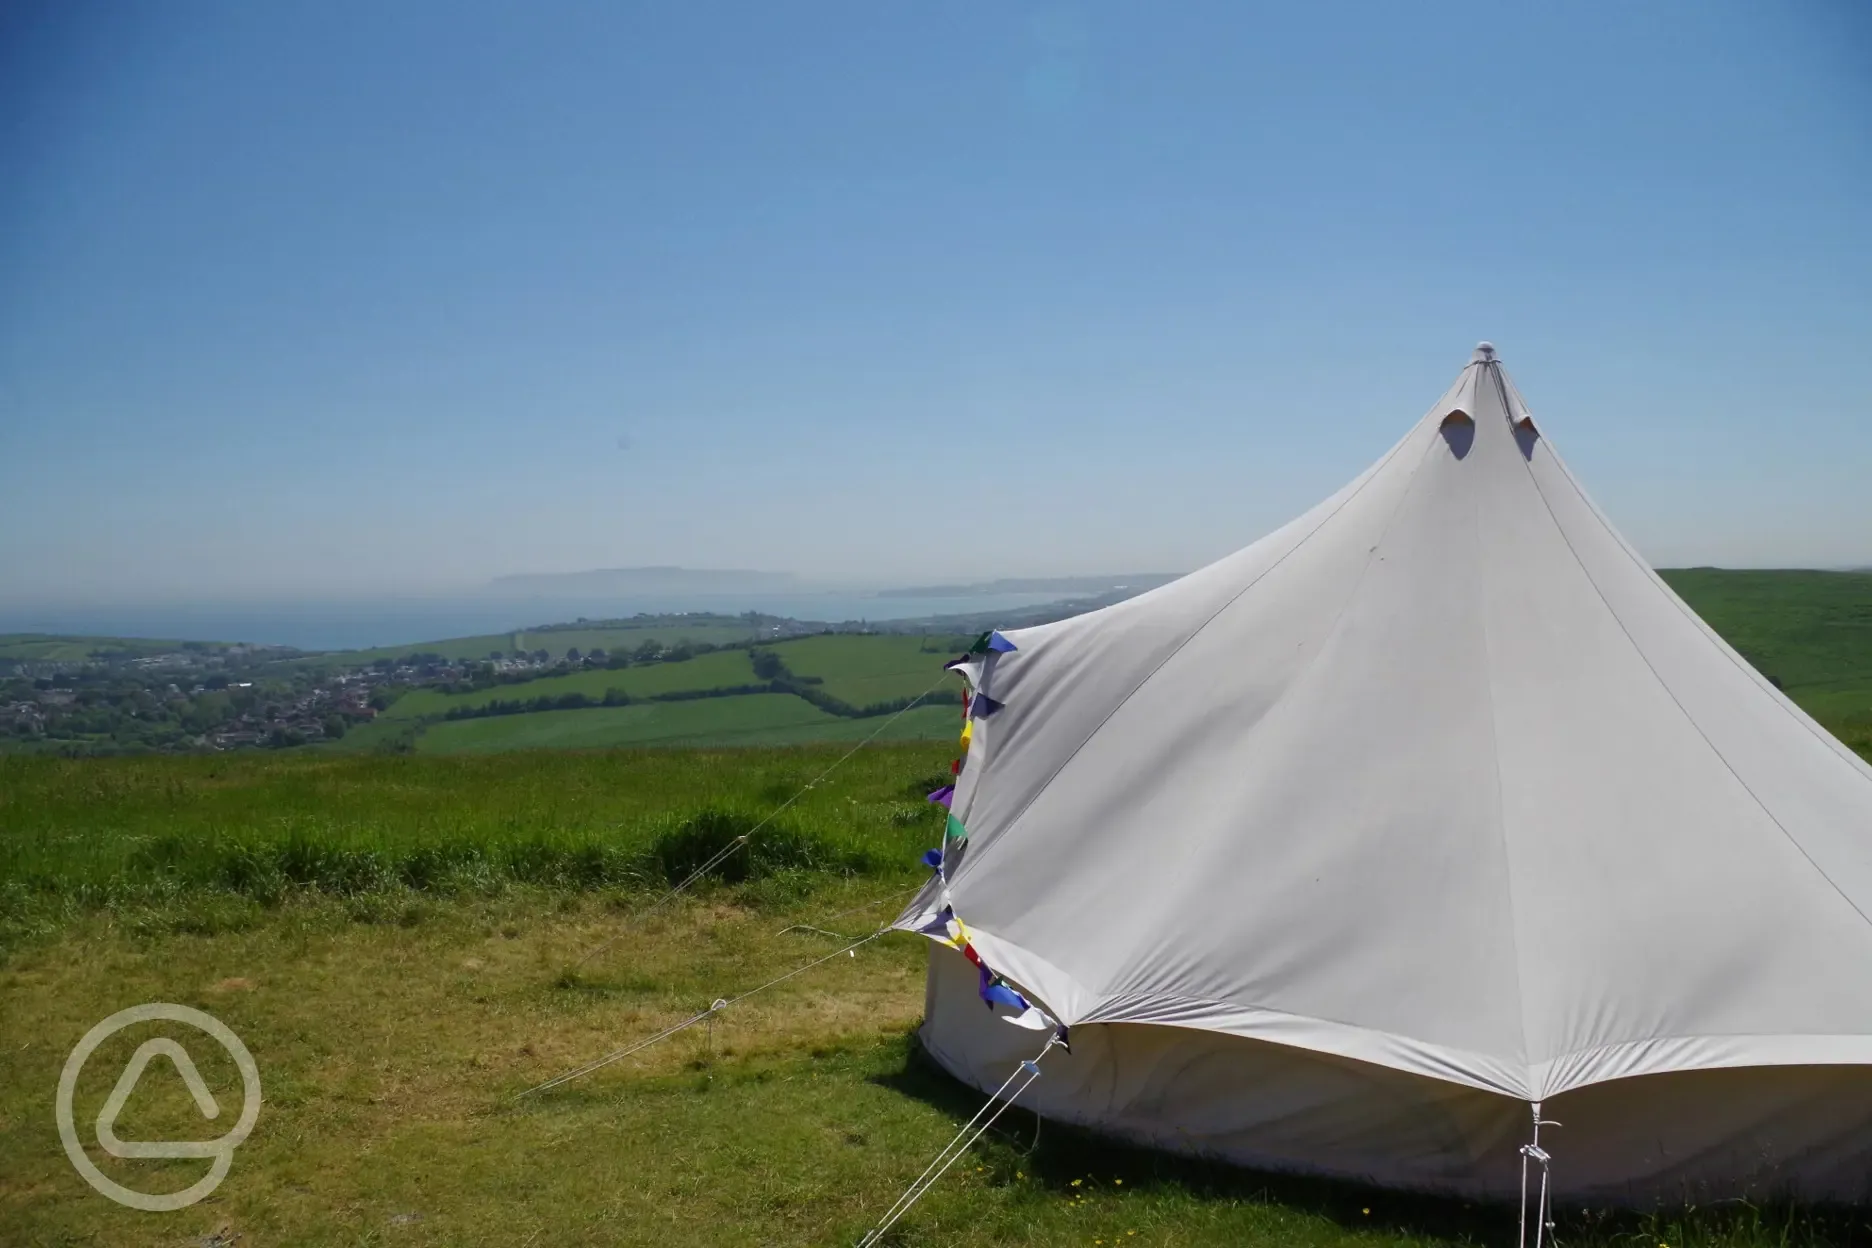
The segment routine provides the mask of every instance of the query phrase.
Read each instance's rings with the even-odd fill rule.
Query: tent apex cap
[[[1484,362],[1493,360],[1495,356],[1495,346],[1490,342],[1485,340],[1477,344],[1471,362]]]

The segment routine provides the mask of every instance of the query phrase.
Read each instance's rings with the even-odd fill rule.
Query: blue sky
[[[518,572],[671,563],[889,581],[1193,567],[1255,538],[1355,476],[1437,398],[1481,337],[1494,340],[1550,436],[1622,530],[1658,564],[1872,564],[1872,18],[1853,0],[1567,4],[712,4],[225,4],[12,4],[0,20],[0,604],[424,593]]]

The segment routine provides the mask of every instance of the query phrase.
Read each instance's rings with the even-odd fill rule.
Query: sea
[[[1060,600],[1059,592],[914,597],[827,591],[778,593],[696,594],[672,597],[513,599],[419,597],[342,601],[47,607],[0,607],[0,633],[28,632],[253,643],[319,650],[374,648],[501,633],[584,618],[595,620],[687,612],[736,615],[752,611],[775,616],[832,623],[918,619],[931,616],[1016,611]]]

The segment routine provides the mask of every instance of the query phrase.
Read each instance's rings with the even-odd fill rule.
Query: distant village
[[[346,665],[344,654],[310,656],[285,648],[244,645],[190,647],[129,657],[105,651],[82,659],[0,660],[0,749],[33,746],[51,750],[166,749],[225,750],[249,747],[288,747],[334,739],[375,718],[403,690],[422,687],[459,688],[511,681],[613,661],[605,651],[551,653],[543,648],[521,653],[492,652],[480,660],[451,659],[425,652]],[[647,650],[661,653],[659,643],[649,643]]]
[[[334,741],[374,719],[407,691],[428,687],[459,693],[583,668],[619,667],[680,657],[714,646],[646,640],[628,651],[553,646],[553,637],[623,630],[647,637],[662,624],[678,636],[702,626],[721,626],[736,646],[829,632],[969,635],[990,627],[1019,627],[1059,619],[1130,597],[1141,585],[1123,585],[1094,598],[1062,600],[1017,611],[836,624],[760,614],[723,615],[701,612],[545,625],[510,635],[512,644],[469,659],[416,649],[386,658],[381,650],[315,652],[265,645],[96,639],[98,644],[73,656],[70,638],[18,634],[0,637],[0,751],[65,754],[220,751],[247,748],[285,748]],[[33,649],[51,642],[56,658]],[[520,648],[529,639],[546,647]]]

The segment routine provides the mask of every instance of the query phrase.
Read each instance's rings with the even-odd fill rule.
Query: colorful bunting
[[[964,678],[967,687],[971,689],[978,687],[984,680],[984,662],[982,656],[963,656],[945,665],[946,670],[958,673]]]
[[[1070,1051],[1067,1028],[1028,1000],[988,966],[975,949],[965,924],[955,915],[951,906],[946,905],[929,921],[915,930],[962,953],[978,970],[978,992],[988,1009],[999,1003],[1019,1012],[1013,1015],[1003,1015],[1004,1020],[1028,1030],[1055,1029],[1060,1043]]]
[[[1028,1030],[1056,1029],[1060,1043],[1065,1044],[1067,1031],[1040,1008],[1032,1004],[988,967],[972,944],[965,924],[945,905],[933,921],[917,930],[962,953],[979,971],[979,995],[990,1009],[999,1003],[1017,1012],[1006,1020]],[[945,670],[960,671],[965,680],[962,701],[964,723],[959,740],[965,753],[971,745],[973,719],[989,717],[1006,705],[980,691],[987,660],[978,656],[1016,652],[1016,645],[997,630],[988,630],[974,639],[965,655],[945,664]],[[955,785],[950,783],[929,794],[928,800],[950,810],[945,825],[944,849],[927,851],[921,860],[940,873],[949,846],[967,842],[967,829],[952,809]],[[959,776],[965,763],[960,757],[951,764],[951,776]]]
[[[991,1008],[995,1004],[1001,1004],[1023,1012],[1031,1008],[1025,998],[1008,986],[985,966],[978,964],[980,978],[978,991],[985,1004]]]

